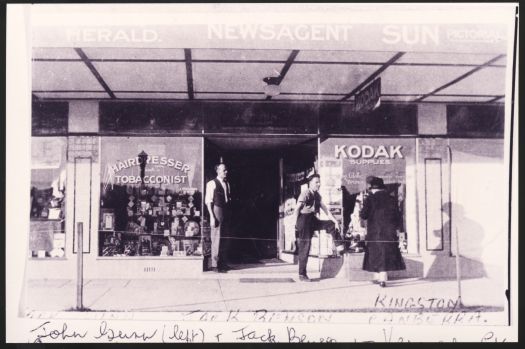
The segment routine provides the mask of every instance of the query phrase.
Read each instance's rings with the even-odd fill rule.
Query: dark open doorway
[[[279,255],[279,214],[282,203],[282,175],[280,167],[280,160],[290,156],[290,151],[299,147],[309,139],[297,137],[277,137],[223,138],[207,138],[205,149],[205,181],[211,180],[215,175],[214,166],[222,161],[227,164],[229,169],[228,176],[231,189],[233,218],[231,235],[228,239],[228,261],[232,264],[253,264],[263,260],[276,259]]]
[[[229,165],[230,171],[229,175],[231,186],[234,191],[232,205],[232,210],[235,216],[232,227],[232,238],[229,247],[229,260],[233,263],[253,263],[259,260],[277,257],[277,223],[279,208],[279,176],[278,157],[274,152],[257,150],[225,151],[224,156]]]

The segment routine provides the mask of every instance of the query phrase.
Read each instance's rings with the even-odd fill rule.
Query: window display
[[[349,252],[363,252],[365,245],[364,241],[366,236],[366,221],[361,219],[359,214],[366,196],[366,176],[377,176],[382,178],[390,195],[397,198],[400,217],[400,223],[398,228],[399,236],[399,246],[402,252],[406,253],[409,239],[406,228],[405,200],[406,194],[406,167],[413,162],[415,145],[414,140],[389,138],[380,139],[364,138],[347,139],[337,138],[330,138],[321,143],[321,169],[330,168],[332,177],[339,178],[338,184],[342,195],[343,217],[343,230]],[[324,182],[330,187],[330,182]],[[325,184],[325,191],[329,189]]]
[[[59,258],[65,256],[65,205],[66,183],[66,139],[58,137],[32,137],[31,183],[30,198],[30,229],[29,246],[30,256],[36,258]]]
[[[155,256],[199,256],[203,254],[201,242],[202,234],[201,229],[202,203],[200,167],[201,141],[190,138],[181,139],[173,138],[111,138],[103,140],[102,152],[103,170],[103,180],[101,184],[101,202],[99,234],[99,256],[110,257]]]
[[[103,196],[102,203],[100,229],[100,256],[176,256],[201,255],[200,242],[201,233],[200,228],[200,210],[201,192],[174,192],[168,189],[161,189],[127,186],[119,190],[126,192],[128,201],[124,204],[118,197],[121,193],[115,188]],[[125,211],[118,207],[125,204]]]

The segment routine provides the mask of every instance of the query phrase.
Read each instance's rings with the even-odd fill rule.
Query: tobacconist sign
[[[382,178],[386,184],[404,184],[406,181],[406,164],[414,161],[415,147],[415,140],[392,138],[355,138],[351,139],[337,138],[330,138],[321,143],[321,159],[324,161],[336,161],[340,163],[342,168],[341,183],[351,193],[357,193],[364,189],[367,176],[378,176]]]

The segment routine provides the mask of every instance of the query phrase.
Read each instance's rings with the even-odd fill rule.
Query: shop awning
[[[68,16],[36,7],[33,16],[32,84],[34,98],[46,100],[67,99],[160,100],[243,100],[353,102],[356,94],[376,78],[381,77],[381,100],[387,102],[500,103],[504,100],[506,69],[508,60],[509,27],[501,21],[503,11],[494,7],[492,18],[475,16],[479,9],[466,6],[448,12],[442,7],[433,11],[405,10],[406,20],[387,8],[380,19],[371,17],[374,11],[369,8],[334,7],[315,12],[314,5],[302,7],[303,13],[289,10],[268,17],[222,11],[223,7],[170,7],[146,7],[149,12],[140,13],[136,7],[126,10],[117,6],[112,12],[91,6],[88,12],[76,18],[80,10],[74,6]],[[264,94],[264,77],[279,77],[280,95],[269,97]],[[142,20],[134,26],[129,24],[133,18]],[[194,15],[184,16],[185,8]],[[257,7],[248,7],[253,13]],[[53,19],[62,25],[54,25]],[[450,19],[448,24],[442,17]]]

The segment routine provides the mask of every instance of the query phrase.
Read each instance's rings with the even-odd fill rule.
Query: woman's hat
[[[383,179],[378,177],[374,177],[370,180],[369,184],[371,189],[384,189],[385,187]]]

